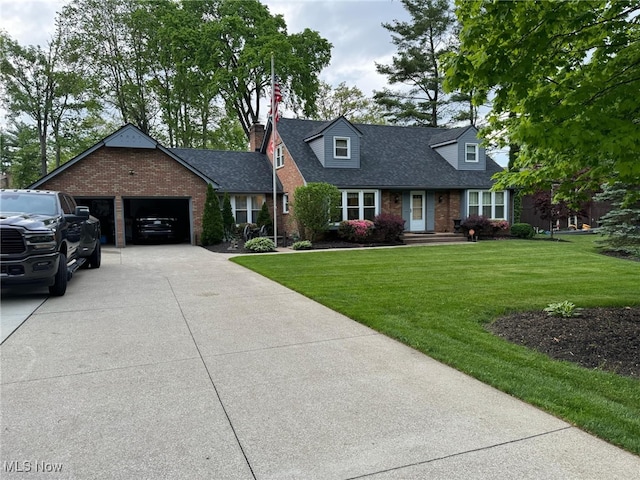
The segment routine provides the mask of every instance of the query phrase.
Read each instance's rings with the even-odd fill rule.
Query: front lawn
[[[467,244],[400,248],[352,250],[276,255],[255,255],[235,257],[233,261],[266,276],[327,306],[510,394],[516,396],[629,451],[640,454],[640,381],[611,373],[583,368],[571,363],[552,360],[544,355],[506,341],[488,332],[484,326],[498,316],[516,311],[541,310],[550,303],[568,300],[580,307],[640,305],[640,263],[598,255],[593,246],[594,236],[577,236],[575,241],[485,241]]]

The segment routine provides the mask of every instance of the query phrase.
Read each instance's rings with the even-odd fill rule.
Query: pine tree
[[[629,200],[634,189],[620,183],[605,185],[602,193],[598,194],[595,199],[599,201],[611,201],[612,209],[600,218],[600,231],[605,237],[597,242],[602,249],[606,251],[618,252],[629,255],[640,257],[640,199],[639,201],[640,191],[636,188],[635,200]]]
[[[222,217],[224,235],[224,239],[228,241],[231,240],[234,235],[235,231],[235,219],[233,215],[231,203],[230,198],[228,192],[225,192],[223,200]]]
[[[272,231],[273,222],[266,202],[263,202],[260,212],[258,213],[257,222],[258,227],[265,226],[270,234]]]
[[[224,233],[223,228],[223,220],[218,197],[211,184],[208,183],[202,223],[202,235],[201,242],[204,246],[216,244],[222,242]]]

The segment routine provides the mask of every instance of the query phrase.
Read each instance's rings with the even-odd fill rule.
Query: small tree
[[[603,191],[594,198],[599,201],[611,201],[612,208],[609,212],[601,217],[600,232],[606,236],[597,242],[604,250],[617,252],[640,257],[640,192],[637,187],[634,189],[620,183],[604,185]]]
[[[300,238],[315,241],[318,236],[329,229],[332,219],[337,217],[339,214],[340,191],[335,186],[325,183],[310,183],[305,186],[298,187],[294,192],[293,210],[295,218],[298,224]]]
[[[271,233],[272,231],[273,222],[271,218],[267,204],[263,202],[260,212],[258,214],[256,222],[258,227],[265,226],[268,232]]]
[[[223,239],[224,232],[222,214],[218,197],[211,184],[208,183],[202,223],[202,234],[201,243],[205,246],[220,243]]]
[[[233,215],[230,199],[228,192],[225,192],[223,199],[222,218],[224,237],[225,239],[229,240],[233,237],[235,228],[235,219]]]

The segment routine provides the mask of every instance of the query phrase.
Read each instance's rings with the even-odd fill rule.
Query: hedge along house
[[[480,214],[492,219],[511,220],[510,196],[508,191],[494,192],[490,190],[493,184],[491,177],[502,168],[487,155],[477,136],[477,130],[471,126],[453,129],[353,124],[343,117],[327,122],[283,118],[278,121],[275,153],[276,171],[283,188],[283,212],[289,214],[286,205],[297,187],[312,182],[325,182],[337,186],[342,193],[341,200],[342,219],[373,219],[376,214],[389,213],[401,216],[405,221],[405,230],[412,232],[452,232],[456,223],[472,214]],[[267,152],[273,130],[268,123],[259,151]],[[259,137],[251,140],[257,145]]]
[[[132,125],[128,124],[34,183],[31,188],[67,191],[79,204],[89,206],[92,214],[100,219],[105,242],[123,247],[132,242],[134,218],[142,211],[177,217],[183,227],[183,240],[198,245],[202,229],[202,218],[208,183],[220,194],[229,192],[237,222],[254,221],[264,201],[272,206],[272,168],[266,155],[259,152],[236,152],[190,149],[168,149]],[[278,182],[278,192],[282,188]]]

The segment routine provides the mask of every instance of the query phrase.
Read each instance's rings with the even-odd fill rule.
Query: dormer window
[[[478,144],[472,143],[466,143],[465,146],[465,162],[472,163],[477,163],[479,160],[479,151]]]
[[[351,159],[350,142],[350,137],[334,137],[334,158],[341,159]]]

